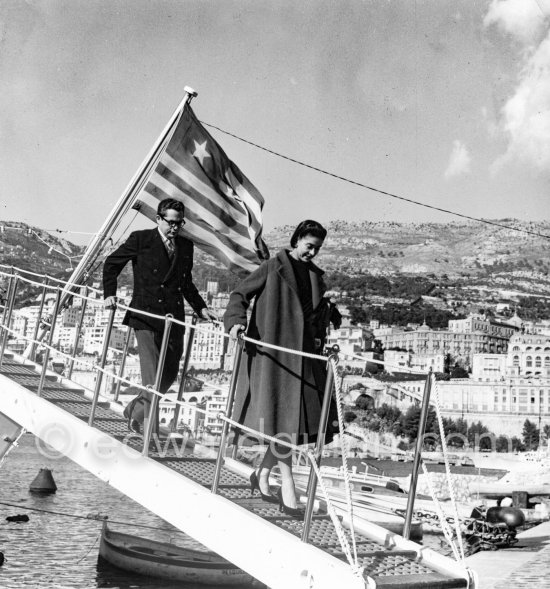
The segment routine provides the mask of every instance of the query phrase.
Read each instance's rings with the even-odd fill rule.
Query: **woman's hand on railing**
[[[115,309],[117,305],[117,297],[115,296],[111,296],[104,299],[104,308],[107,309]]]
[[[230,329],[229,334],[231,339],[236,340],[240,333],[244,332],[246,328],[245,327],[244,325],[240,324],[236,324]]]

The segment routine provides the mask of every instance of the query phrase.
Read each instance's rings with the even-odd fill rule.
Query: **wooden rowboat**
[[[215,553],[191,549],[128,534],[121,533],[113,530],[104,521],[99,550],[99,554],[104,560],[117,567],[129,572],[166,579],[193,583],[215,585],[254,585],[254,579],[247,573]]]

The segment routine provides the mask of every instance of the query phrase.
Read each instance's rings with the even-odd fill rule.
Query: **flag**
[[[181,230],[181,234],[191,240],[196,246],[217,259],[237,274],[245,275],[254,270],[261,261],[269,257],[268,249],[262,239],[262,211],[264,200],[260,193],[232,161],[197,119],[190,106],[186,104],[172,136],[142,188],[133,207],[155,221],[158,203],[165,198],[174,198],[183,202],[185,209],[185,224]]]

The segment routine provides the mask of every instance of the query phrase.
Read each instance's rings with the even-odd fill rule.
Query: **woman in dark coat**
[[[311,262],[322,246],[327,232],[318,222],[308,220],[299,224],[291,238],[291,251],[284,250],[265,262],[237,286],[232,293],[224,318],[225,328],[234,339],[247,325],[247,311],[253,298],[255,302],[246,334],[251,338],[294,350],[321,354],[326,333],[329,303],[323,296],[325,286],[322,277],[323,271]],[[326,377],[326,362],[246,342],[238,380],[233,418],[240,423],[263,433],[294,444],[310,443],[316,440]],[[290,450],[283,445],[270,444],[258,472],[251,475],[251,489],[259,491],[263,499],[270,502],[278,502],[285,513],[300,517],[303,512],[296,509],[296,497],[291,468],[292,464]],[[269,491],[268,477],[274,464],[279,465],[282,477],[282,486],[276,499]],[[332,437],[336,410],[333,403],[328,422],[328,440]]]

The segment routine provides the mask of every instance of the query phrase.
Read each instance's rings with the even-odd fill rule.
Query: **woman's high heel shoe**
[[[259,484],[258,478],[255,471],[250,475],[250,479],[251,494],[253,495],[256,490],[258,491],[263,501],[276,504],[279,503],[279,499],[275,496],[270,493],[265,495],[261,490]]]
[[[281,512],[287,515],[303,520],[305,515],[305,509],[301,508],[291,508],[285,504],[282,495],[282,488],[279,488],[277,494],[279,504],[279,508]]]

